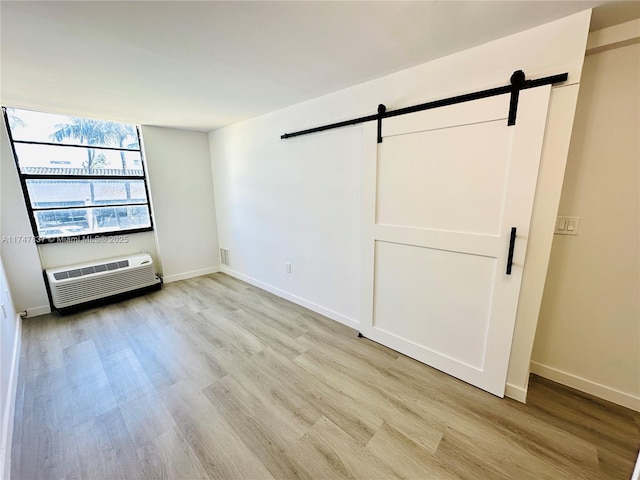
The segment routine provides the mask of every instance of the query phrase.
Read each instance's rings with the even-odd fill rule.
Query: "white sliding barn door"
[[[509,94],[383,120],[383,143],[376,144],[375,123],[365,125],[363,167],[363,279],[361,332],[364,336],[499,396],[503,397],[546,120],[550,86],[520,91],[516,126],[507,126]],[[512,271],[506,274],[511,228],[517,228]]]

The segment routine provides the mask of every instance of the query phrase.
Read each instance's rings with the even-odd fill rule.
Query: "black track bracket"
[[[525,73],[521,70],[516,70],[512,75],[510,79],[511,87],[511,91],[510,106],[507,126],[514,126],[516,123],[516,119],[518,104],[520,90],[524,89],[525,83]]]
[[[382,124],[383,116],[386,111],[386,106],[383,104],[379,104],[378,107],[377,129],[377,143],[379,144],[383,142],[382,133]]]

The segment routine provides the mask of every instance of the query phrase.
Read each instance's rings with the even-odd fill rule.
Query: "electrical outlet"
[[[292,269],[291,271],[291,263],[285,263],[285,272],[287,273],[291,273]]]

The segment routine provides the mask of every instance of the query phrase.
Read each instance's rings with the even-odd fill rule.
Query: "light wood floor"
[[[12,459],[12,479],[229,479],[494,479],[629,479],[640,444],[640,414],[534,377],[527,406],[508,399],[499,399],[368,340],[357,338],[355,331],[220,273],[166,285],[161,291],[104,308],[65,317],[54,315],[25,320],[24,324]]]

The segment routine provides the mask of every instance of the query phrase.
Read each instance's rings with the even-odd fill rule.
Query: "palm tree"
[[[119,148],[136,149],[138,145],[137,131],[133,125],[114,122],[105,122],[105,129],[112,133],[112,138],[115,139],[118,143]],[[121,149],[120,153],[122,168],[123,171],[127,169],[125,154]]]
[[[138,138],[136,129],[131,125],[114,122],[103,121],[74,117],[70,117],[70,123],[55,125],[56,130],[51,134],[50,138],[58,142],[62,142],[66,139],[77,139],[82,145],[112,145],[117,144],[121,148],[129,148],[133,149],[138,147]],[[95,149],[87,148],[87,161],[83,163],[83,167],[88,169],[91,174],[94,169],[103,168],[106,164],[106,157],[102,154],[96,155]],[[93,206],[95,202],[94,184],[90,181],[90,201]],[[126,169],[126,163],[125,152],[121,150],[120,155],[123,174]],[[126,198],[127,202],[131,199],[130,182],[125,181]]]
[[[119,148],[124,148],[133,149],[138,148],[138,138],[136,129],[133,125],[114,122],[108,122],[105,126],[117,140]],[[120,150],[121,166],[122,166],[123,174],[127,167],[125,154],[124,150]],[[127,180],[125,184],[126,199],[128,202],[131,198],[130,184]]]
[[[62,142],[67,139],[77,139],[81,145],[104,145],[116,139],[113,131],[109,126],[110,122],[106,122],[95,120],[76,117],[70,117],[70,123],[64,124],[59,124],[55,126],[56,130],[49,137],[58,142]],[[90,170],[102,168],[106,163],[104,156],[96,156],[96,149],[87,148],[87,161],[83,163],[83,167]]]
[[[56,142],[62,142],[67,139],[77,139],[81,145],[103,145],[108,144],[115,139],[115,135],[112,129],[108,127],[108,122],[76,117],[70,117],[70,123],[55,125],[56,130],[49,137]],[[96,169],[103,168],[106,164],[106,160],[103,154],[96,155],[96,150],[91,148],[87,148],[87,160],[81,165],[89,170],[90,175]],[[90,194],[90,205],[95,206],[95,194],[93,181],[89,180]],[[88,219],[91,232],[96,220],[96,211],[92,210],[93,214]]]
[[[6,112],[10,127],[12,132],[18,128],[23,128],[27,126],[25,122],[17,115],[14,108],[6,108]]]

